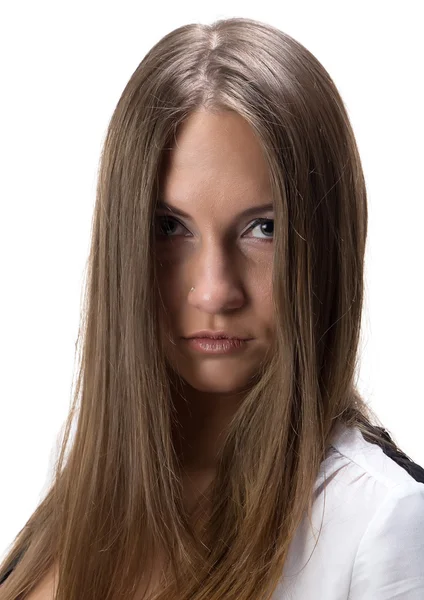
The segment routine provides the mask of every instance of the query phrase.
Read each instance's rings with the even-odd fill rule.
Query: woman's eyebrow
[[[242,211],[238,215],[238,217],[244,217],[263,212],[275,210],[273,203],[269,203],[261,205],[254,205]],[[157,209],[166,210],[182,217],[189,219],[191,219],[189,214],[174,206],[162,200],[157,203]]]

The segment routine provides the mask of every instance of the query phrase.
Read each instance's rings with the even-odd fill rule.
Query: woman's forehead
[[[238,172],[244,172],[249,176],[261,176],[268,170],[261,146],[253,130],[244,118],[236,113],[229,112],[217,114],[205,112],[194,113],[182,124],[173,144],[168,150],[166,171],[170,175],[176,176],[180,173],[202,173],[206,176],[213,171],[219,172],[222,176],[231,175]]]

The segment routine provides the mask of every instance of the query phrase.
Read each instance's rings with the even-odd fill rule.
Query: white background
[[[362,157],[367,184],[369,204],[369,227],[364,332],[361,353],[360,390],[403,450],[424,467],[423,419],[424,411],[422,376],[424,367],[423,268],[423,144],[424,134],[422,70],[423,66],[422,1],[368,1],[335,2],[217,0],[207,6],[200,2],[70,1],[4,2],[0,15],[0,53],[1,59],[0,128],[1,190],[0,196],[1,316],[0,441],[1,472],[0,509],[0,559],[40,501],[50,477],[56,442],[69,407],[83,278],[88,251],[98,161],[108,121],[128,79],[151,46],[172,29],[190,22],[209,23],[218,18],[237,16],[253,18],[273,24],[305,45],[329,71],[346,103]]]

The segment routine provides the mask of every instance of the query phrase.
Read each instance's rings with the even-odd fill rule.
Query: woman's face
[[[160,291],[164,312],[161,326],[168,363],[195,391],[228,394],[247,389],[271,344],[273,328],[272,288],[273,236],[273,210],[267,167],[260,147],[249,125],[237,113],[223,112],[218,115],[203,111],[191,115],[181,127],[176,144],[170,152],[164,178],[161,201],[156,214],[155,248]],[[222,347],[203,341],[186,340],[201,330],[223,331],[228,335],[250,339],[229,352],[224,352]]]

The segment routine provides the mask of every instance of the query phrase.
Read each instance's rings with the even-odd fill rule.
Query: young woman
[[[165,36],[146,55],[125,88],[110,122],[101,160],[82,328],[78,383],[51,489],[15,540],[0,569],[0,599],[61,600],[165,599],[196,600],[422,599],[424,595],[424,471],[397,448],[357,390],[355,380],[363,298],[363,275],[367,225],[366,187],[354,135],[343,103],[330,76],[313,55],[291,37],[264,23],[239,18],[181,27]]]

